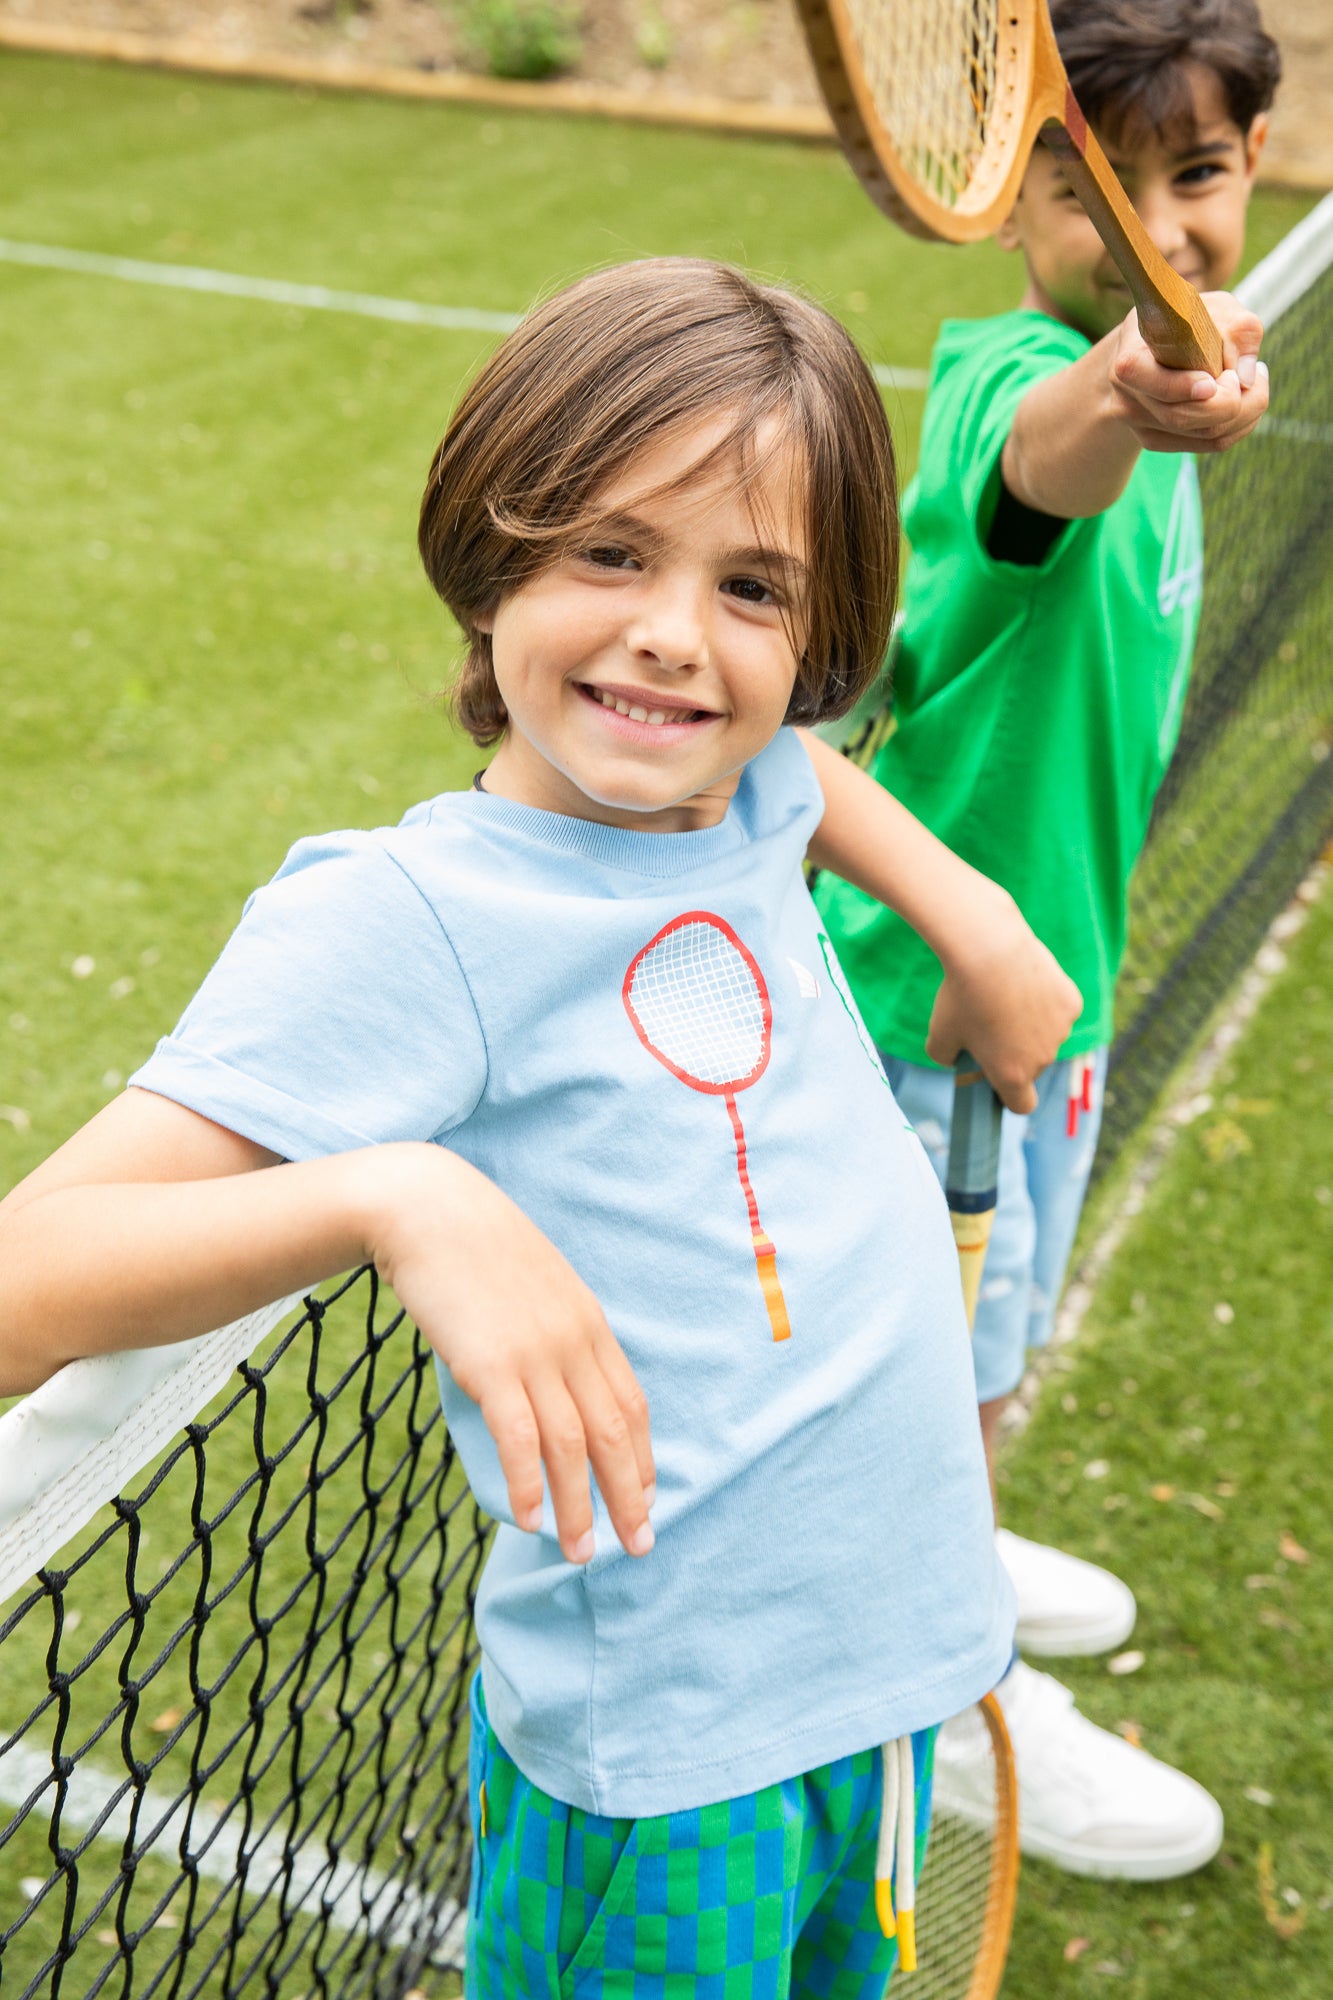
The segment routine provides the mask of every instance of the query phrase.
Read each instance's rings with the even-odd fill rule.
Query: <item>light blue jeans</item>
[[[1049,1339],[1094,1157],[1101,1116],[1107,1049],[1052,1065],[1038,1079],[1038,1106],[1030,1115],[1003,1114],[997,1210],[979,1300],[972,1344],[979,1400],[986,1403],[1013,1391],[1023,1379],[1027,1348],[1044,1346]],[[883,1056],[885,1070],[902,1111],[918,1133],[942,1183],[946,1170],[953,1085],[952,1073]],[[1078,1110],[1075,1135],[1070,1137],[1070,1098],[1086,1066],[1092,1065],[1091,1108]]]

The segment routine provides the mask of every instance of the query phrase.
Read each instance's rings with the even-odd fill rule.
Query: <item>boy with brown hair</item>
[[[116,1099],[0,1204],[0,1395],[31,1387],[79,1354],[180,1340],[361,1261],[373,1261],[436,1352],[445,1413],[478,1501],[498,1522],[478,1596],[470,1793],[475,1838],[465,1992],[474,2000],[568,1994],[879,2000],[899,1953],[910,1964],[914,1878],[928,1821],[933,1727],[993,1686],[1012,1655],[1013,1598],[996,1555],[953,1242],[940,1190],[827,963],[800,867],[807,850],[918,921],[949,968],[931,1043],[947,1061],[963,1039],[1020,1108],[1075,1017],[1077,993],[1002,891],[957,860],[860,771],[792,726],[840,713],[877,674],[891,620],[897,560],[896,484],[884,406],[848,334],[809,302],[712,263],[663,258],[591,275],[534,310],[469,387],[433,460],[418,536],[428,574],[468,641],[458,710],[474,741],[499,748],[472,788],[423,802],[397,827],[304,839],[256,895],[183,1018]]]
[[[1143,342],[1124,282],[1049,151],[1036,149],[1000,243],[1023,256],[1027,285],[1018,310],[986,321],[946,323],[935,352],[918,472],[903,518],[912,547],[894,681],[895,730],[874,764],[875,777],[959,853],[1003,882],[1082,991],[1083,1011],[1027,1117],[1005,1116],[998,1213],[976,1322],[974,1361],[988,1451],[1031,1347],[1047,1341],[1092,1163],[1131,875],[1177,734],[1196,633],[1203,546],[1194,456],[1228,449],[1255,427],[1268,403],[1259,322],[1222,291],[1240,262],[1247,205],[1280,65],[1252,0],[1053,0],[1052,21],[1073,89],[1159,250],[1202,293],[1224,337],[1227,366],[1219,379],[1158,366]],[[1024,1847],[1078,1872],[1160,1878],[1203,1864],[1221,1843],[1221,1813],[1202,1788],[1083,1720],[1060,1684],[1018,1662],[1002,1691],[1019,1763]],[[817,900],[900,1101],[942,1169],[951,1080],[930,1063],[924,1040],[940,967],[899,921],[844,881],[824,880]],[[1108,1572],[1000,1529],[1000,1551],[1019,1592],[1019,1645],[1040,1656],[1105,1651],[1126,1638],[1136,1615],[1132,1593]]]

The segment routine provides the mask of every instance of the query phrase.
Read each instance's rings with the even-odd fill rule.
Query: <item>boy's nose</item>
[[[1189,240],[1187,216],[1179,200],[1170,188],[1150,189],[1140,190],[1136,206],[1141,220],[1155,247],[1168,262],[1174,262],[1187,247]]]
[[[662,587],[639,605],[626,633],[628,649],[638,658],[650,658],[669,670],[707,665],[708,643],[705,618],[697,593],[687,588]]]

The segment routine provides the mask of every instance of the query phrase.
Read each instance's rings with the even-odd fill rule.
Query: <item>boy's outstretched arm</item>
[[[0,1395],[27,1392],[75,1357],[189,1339],[281,1296],[365,1262],[373,1262],[463,1390],[478,1404],[497,1447],[517,1525],[540,1526],[544,1468],[564,1552],[575,1563],[593,1555],[590,1463],[618,1536],[632,1554],[648,1552],[654,1476],[645,1398],[592,1293],[556,1248],[499,1188],[460,1157],[430,1143],[388,1144],[295,1164],[280,1163],[266,1150],[161,1096],[130,1088],[0,1202],[0,1266],[5,1276],[5,1312],[0,1322]]]
[[[1258,357],[1263,328],[1257,317],[1228,293],[1208,293],[1203,300],[1223,337],[1226,368],[1217,380],[1202,372],[1165,369],[1143,342],[1134,313],[1077,360],[1034,385],[1019,403],[1000,464],[1006,488],[1024,506],[1065,521],[1098,515],[1120,498],[1141,450],[1208,454],[1226,450],[1252,432],[1268,406],[1268,372]]]
[[[831,870],[889,906],[916,930],[940,960],[945,974],[932,1014],[926,1049],[934,1061],[948,1066],[965,1046],[981,1065],[1003,1102],[1016,1112],[1029,1112],[1036,1104],[1035,1078],[1055,1057],[1083,1006],[1079,992],[1026,922],[1010,894],[956,856],[875,781],[817,737],[801,732],[824,794],[825,814],[808,853],[815,865]]]

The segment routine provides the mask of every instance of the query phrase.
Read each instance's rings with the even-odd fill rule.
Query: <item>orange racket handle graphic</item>
[[[968,1327],[973,1327],[986,1255],[993,1225],[998,1189],[998,1168],[1002,1107],[984,1074],[970,1056],[960,1051],[955,1067],[955,1084],[946,1185],[946,1198],[959,1259]]]
[[[783,1341],[791,1336],[791,1326],[777,1269],[775,1248],[763,1228],[748,1171],[746,1144],[742,1124],[733,1094],[727,1094],[725,1100],[735,1136],[738,1172],[747,1207],[762,1294],[775,1341]]]

